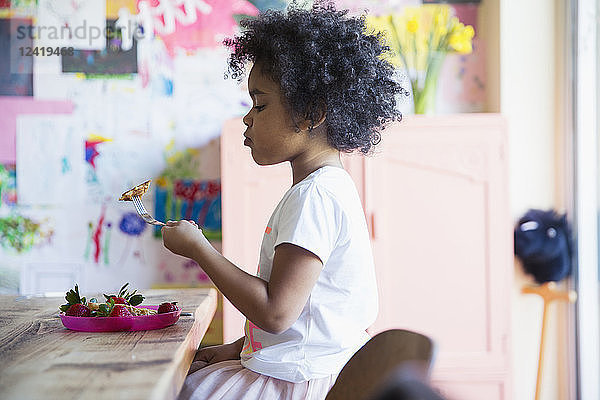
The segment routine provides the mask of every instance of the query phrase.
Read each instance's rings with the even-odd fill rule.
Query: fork
[[[132,199],[134,205],[137,212],[144,221],[150,224],[163,226],[166,224],[165,223],[158,221],[152,216],[148,213],[143,204],[140,197],[138,196],[133,196]]]

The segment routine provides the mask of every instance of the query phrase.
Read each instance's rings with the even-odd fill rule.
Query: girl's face
[[[250,147],[252,156],[255,162],[260,165],[270,165],[292,160],[307,148],[307,136],[305,131],[296,132],[296,126],[290,115],[289,110],[284,103],[281,94],[279,85],[267,76],[262,74],[259,66],[255,64],[251,70],[248,80],[248,89],[253,102],[253,108],[244,116],[243,121],[247,128],[244,134],[245,138],[244,145]]]

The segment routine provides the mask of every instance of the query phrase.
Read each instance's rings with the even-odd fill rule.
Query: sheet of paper
[[[223,75],[226,67],[226,56],[223,52],[214,50],[199,51],[197,55],[184,57],[178,56],[175,60],[174,85],[174,92],[176,127],[177,132],[176,143],[179,148],[190,148],[201,147],[212,139],[219,136],[224,121],[233,117],[242,115],[248,110],[242,106],[242,99],[249,97],[240,90],[237,81],[230,79],[225,80]]]
[[[0,97],[0,163],[15,163],[16,159],[16,149],[15,145],[16,131],[16,119],[19,114],[60,114],[71,113],[75,107],[71,101],[38,101],[31,98],[9,96],[11,97]]]
[[[132,135],[127,135],[109,142],[97,144],[98,155],[95,160],[95,172],[103,194],[111,200],[118,199],[123,192],[147,180],[158,176],[165,166],[163,151],[164,147],[158,142],[149,138]],[[154,181],[150,189],[153,190]]]
[[[61,47],[73,47],[77,49],[94,50],[103,50],[106,45],[105,29],[106,25],[106,0],[39,0],[37,28],[35,31],[42,46]]]
[[[19,205],[52,205],[61,206],[80,202],[83,198],[85,179],[85,149],[84,138],[77,129],[73,119],[69,117],[25,116],[19,116],[17,120],[17,196]]]

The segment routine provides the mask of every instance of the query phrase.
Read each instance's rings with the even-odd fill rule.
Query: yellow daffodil
[[[414,34],[415,33],[418,31],[419,24],[416,18],[411,18],[413,19],[408,20],[406,25],[407,29],[407,31]]]
[[[382,16],[368,16],[366,20],[368,29],[374,32],[382,32],[382,40],[392,49],[392,54],[388,54],[384,57],[395,66],[406,70],[409,76],[413,92],[416,113],[422,113],[427,103],[432,101],[429,93],[435,90],[437,79],[445,54],[450,53],[468,54],[472,52],[472,42],[474,35],[473,27],[462,24],[456,16],[452,16],[450,6],[444,4],[440,5],[427,4],[416,7],[405,7],[402,13],[398,13]]]
[[[474,31],[472,26],[466,26],[462,25],[452,33],[449,37],[448,41],[448,45],[455,51],[460,54],[468,54],[472,52],[472,39],[474,35]]]

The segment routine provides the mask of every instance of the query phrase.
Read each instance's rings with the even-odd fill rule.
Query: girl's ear
[[[313,121],[309,116],[304,117],[302,120],[297,123],[297,127],[302,131],[311,131],[318,127],[326,120],[327,113],[325,107],[320,107],[316,112],[316,117]]]

